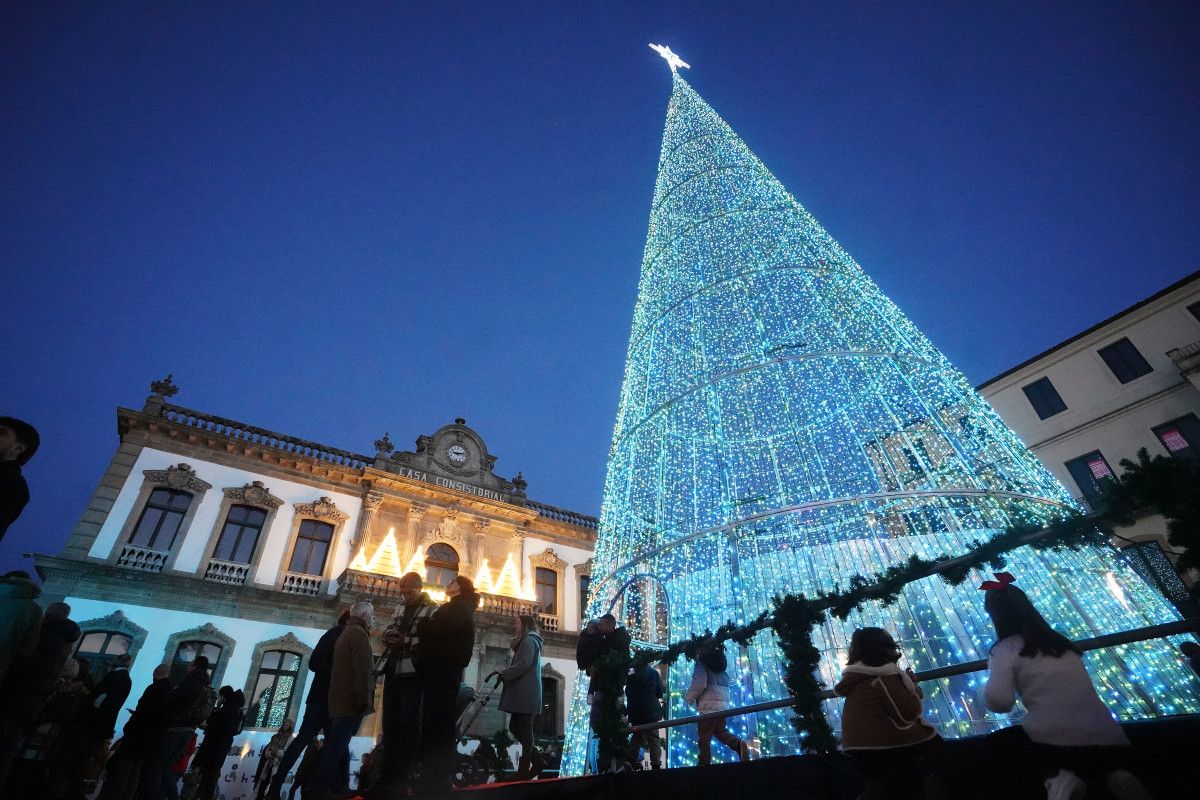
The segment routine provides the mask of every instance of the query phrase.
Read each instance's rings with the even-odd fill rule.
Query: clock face
[[[456,465],[461,465],[465,463],[467,459],[467,451],[460,445],[455,444],[450,446],[447,450],[447,455],[450,462]]]

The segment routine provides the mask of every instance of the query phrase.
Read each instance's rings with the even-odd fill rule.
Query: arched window
[[[260,728],[278,728],[287,717],[296,686],[302,658],[301,654],[271,649],[263,654],[254,686],[246,719],[249,726]]]
[[[178,686],[189,668],[197,656],[203,655],[208,659],[211,675],[220,660],[223,649],[221,645],[210,642],[195,640],[189,640],[180,642],[170,663],[169,679],[172,686]]]
[[[129,545],[162,551],[170,551],[193,497],[191,493],[170,489],[156,488],[151,492],[140,517],[129,539]]]
[[[458,574],[459,556],[452,546],[444,543],[431,544],[426,552],[425,566],[427,575],[426,583],[432,586],[445,586]]]
[[[554,616],[558,614],[557,605],[558,574],[555,570],[539,566],[535,571],[535,584],[536,598],[540,608],[540,613],[545,615]]]
[[[126,634],[114,631],[92,631],[84,634],[77,647],[75,655],[88,661],[91,667],[91,675],[94,681],[98,681],[112,666],[118,656],[129,653],[133,638]]]
[[[334,532],[333,525],[311,519],[305,519],[300,524],[288,571],[301,574],[319,576],[323,575],[326,560]]]
[[[212,556],[219,560],[249,565],[253,555],[267,515],[263,509],[244,505],[235,505],[230,507],[215,550]]]

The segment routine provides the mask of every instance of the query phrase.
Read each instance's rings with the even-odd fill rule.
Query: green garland
[[[594,710],[594,727],[601,742],[601,753],[615,756],[621,752],[629,729],[622,718],[621,694],[627,668],[653,663],[671,664],[681,656],[693,661],[702,646],[731,640],[744,647],[760,631],[773,628],[784,660],[785,682],[796,703],[793,723],[800,735],[802,749],[810,754],[834,752],[838,742],[821,708],[821,692],[826,686],[816,677],[820,654],[812,642],[813,629],[826,620],[826,611],[842,621],[869,601],[889,606],[898,599],[905,585],[936,574],[949,585],[960,585],[974,568],[1001,569],[1007,553],[1023,546],[1052,551],[1071,550],[1103,543],[1104,535],[1096,522],[1076,513],[1054,521],[1044,528],[1034,525],[1015,525],[987,540],[972,543],[966,554],[927,559],[916,556],[869,577],[851,576],[846,590],[822,593],[812,598],[801,595],[781,595],[773,599],[773,609],[742,625],[729,621],[718,628],[669,645],[665,650],[645,651],[628,660],[623,654],[611,654],[595,664],[593,682],[599,707]]]

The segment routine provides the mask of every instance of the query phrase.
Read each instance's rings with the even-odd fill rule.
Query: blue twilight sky
[[[150,380],[174,372],[181,404],[364,453],[385,429],[401,447],[461,415],[485,437],[504,476],[524,470],[532,498],[597,514],[670,86],[668,70],[646,43],[665,41],[694,66],[686,77],[915,322],[976,384],[1200,267],[1200,9],[1193,3],[500,3],[118,3],[6,3],[0,11],[0,196],[4,362],[0,412],[28,418],[43,432],[42,450],[26,470],[35,499],[0,546],[0,567],[16,566],[23,551],[58,551],[116,447],[115,406],[141,407]]]

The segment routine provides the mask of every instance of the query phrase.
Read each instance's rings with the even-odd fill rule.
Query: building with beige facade
[[[1142,447],[1152,455],[1191,459],[1200,457],[1200,272],[1196,272],[976,387],[1012,429],[1084,506],[1091,509],[1101,479],[1120,474],[1122,459],[1135,460]],[[1158,515],[1143,517],[1133,526],[1119,530],[1118,545],[1138,545],[1142,555],[1160,560],[1171,553],[1164,519]]]
[[[342,609],[362,598],[376,602],[376,626],[382,629],[396,607],[398,576],[411,569],[423,573],[428,587],[443,585],[457,573],[473,578],[484,599],[477,616],[476,652],[465,679],[478,688],[483,676],[508,663],[513,618],[520,613],[537,613],[544,631],[543,681],[545,705],[537,733],[554,738],[564,731],[567,689],[575,680],[574,654],[596,532],[596,518],[530,500],[523,476],[501,477],[483,438],[460,418],[417,440],[413,451],[398,450],[385,433],[371,455],[342,450],[172,404],[177,389],[169,379],[152,384],[153,393],[140,410],[117,409],[119,445],[62,553],[35,557],[47,602],[65,598],[84,632],[77,651],[101,673],[120,652],[131,655],[134,695],[150,682],[154,666],[167,662],[177,676],[201,652],[214,664],[213,684],[245,689],[248,705],[242,756],[227,763],[227,784],[253,775],[252,757],[282,721],[301,714],[311,650]],[[495,704],[473,725],[473,733],[492,734],[504,724]],[[369,716],[355,744],[355,758],[371,745],[380,715]]]

